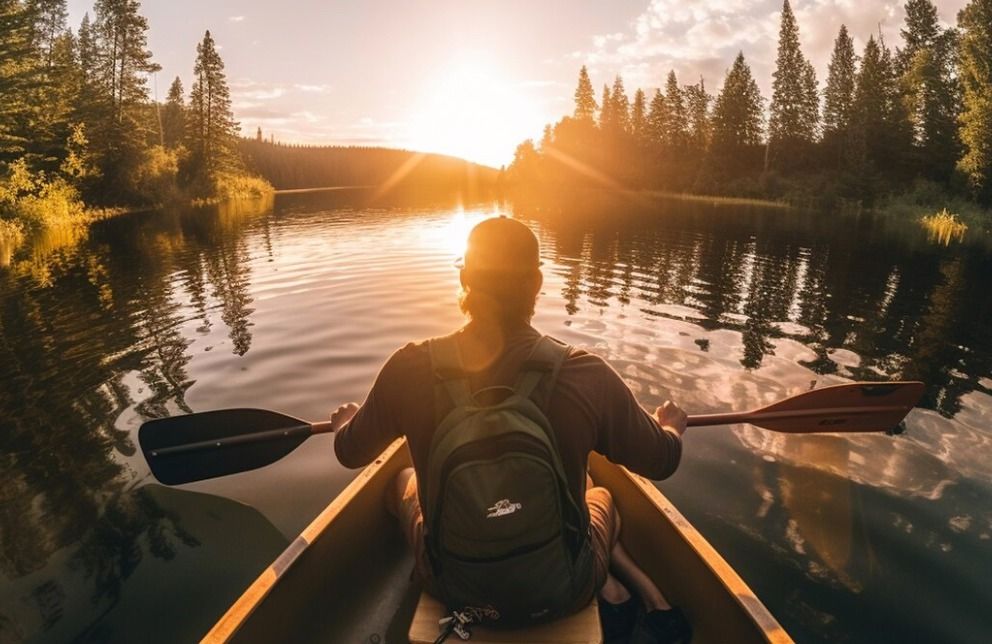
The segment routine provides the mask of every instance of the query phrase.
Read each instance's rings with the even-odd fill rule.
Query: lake
[[[473,223],[500,212],[530,224],[541,238],[545,278],[534,326],[607,358],[649,408],[670,397],[692,414],[754,408],[810,388],[856,380],[921,379],[928,390],[902,436],[783,435],[743,426],[689,430],[682,466],[659,487],[737,570],[797,641],[986,641],[992,630],[992,256],[989,243],[935,244],[917,226],[882,219],[681,200],[574,198],[572,205],[395,199],[370,203],[366,191],[280,195],[273,202],[122,216],[82,230],[49,233],[18,250],[0,250],[0,642],[176,642],[198,638],[269,562],[356,474],[335,463],[331,436],[316,437],[272,467],[172,489],[155,484],[137,446],[137,429],[146,418],[249,405],[318,421],[341,401],[361,401],[385,358],[408,341],[445,333],[458,325],[456,260]]]

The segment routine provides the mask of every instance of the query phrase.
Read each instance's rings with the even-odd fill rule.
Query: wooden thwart
[[[471,644],[602,644],[602,637],[597,604],[594,599],[583,611],[556,621],[524,629],[512,630],[494,630],[476,626],[471,629]],[[410,644],[433,644],[439,634],[439,622],[448,612],[440,602],[424,592],[420,597],[409,631]],[[448,641],[453,642],[461,641],[453,634]]]

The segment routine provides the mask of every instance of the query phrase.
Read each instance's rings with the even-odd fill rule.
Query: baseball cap
[[[541,265],[539,243],[537,238],[527,226],[519,221],[505,216],[500,216],[484,220],[475,226],[469,234],[465,255],[456,263],[457,267],[472,271],[504,273],[522,273],[535,270]]]

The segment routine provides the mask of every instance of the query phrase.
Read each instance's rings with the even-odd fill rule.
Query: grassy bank
[[[97,220],[132,212],[171,206],[204,205],[269,198],[275,193],[273,187],[265,180],[251,175],[230,173],[219,175],[206,190],[199,190],[200,194],[207,193],[209,197],[193,197],[173,182],[168,185],[160,184],[149,196],[147,202],[130,206],[94,207],[86,204],[79,190],[63,178],[46,179],[44,175],[33,175],[22,165],[14,164],[5,180],[0,181],[0,256],[10,257],[15,249],[30,235],[40,231],[87,225]]]

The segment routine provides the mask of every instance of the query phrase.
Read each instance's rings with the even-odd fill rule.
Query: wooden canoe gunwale
[[[595,483],[611,490],[621,515],[621,538],[626,548],[673,602],[683,607],[695,627],[695,644],[709,642],[767,642],[785,644],[793,641],[738,574],[651,482],[611,463],[599,454],[590,454],[590,473]],[[331,541],[362,539],[360,528],[384,524],[381,495],[397,471],[410,465],[405,440],[401,439],[391,445],[350,483],[243,593],[205,636],[202,641],[211,644],[234,641],[263,641],[270,639],[259,635],[259,621],[266,622],[259,608],[268,601],[287,599],[272,595],[277,583],[296,574],[296,579],[289,579],[291,587],[307,570],[297,565],[303,559],[320,562],[322,551],[336,546]],[[287,613],[285,605],[267,613]],[[311,601],[321,602],[323,598],[311,597]],[[262,624],[267,629],[277,628],[270,624]]]

